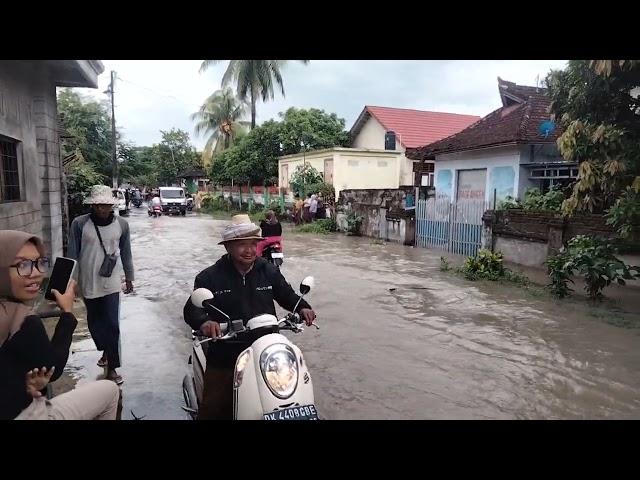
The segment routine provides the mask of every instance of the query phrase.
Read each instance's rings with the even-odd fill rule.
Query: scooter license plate
[[[282,259],[284,258],[284,254],[283,253],[273,252],[275,253],[271,253],[271,257],[275,259],[276,258]]]
[[[318,420],[318,415],[316,407],[313,405],[308,405],[306,406],[292,407],[269,413],[264,414],[264,420]]]

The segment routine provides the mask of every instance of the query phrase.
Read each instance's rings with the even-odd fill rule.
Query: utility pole
[[[116,72],[112,70],[111,73],[111,80],[108,92],[111,98],[111,106],[112,114],[111,118],[112,128],[112,167],[113,171],[112,176],[112,180],[113,188],[118,188],[118,167],[116,147],[116,137],[115,116],[114,87],[116,75]]]

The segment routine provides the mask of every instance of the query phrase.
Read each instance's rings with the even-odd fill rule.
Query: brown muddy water
[[[472,283],[439,269],[441,252],[390,244],[376,245],[367,238],[297,234],[287,231],[284,238],[285,262],[281,271],[295,288],[304,276],[313,275],[317,284],[307,298],[317,312],[320,330],[310,329],[292,338],[305,354],[312,375],[317,405],[323,417],[330,419],[569,419],[640,418],[640,330],[614,326],[606,321],[618,317],[640,325],[640,312],[623,312],[607,306],[595,308],[581,299],[558,301],[545,294],[534,295],[516,286],[491,283]],[[182,319],[182,306],[190,294],[196,274],[217,260],[225,251],[217,244],[224,222],[198,213],[182,217],[149,218],[144,207],[134,211],[128,219],[131,226],[133,254],[136,271],[135,294],[123,296],[121,321],[123,364],[123,419],[144,416],[151,419],[184,419],[181,385],[191,347],[190,329]],[[81,327],[67,368],[80,382],[100,377],[103,371],[94,364],[100,355]]]

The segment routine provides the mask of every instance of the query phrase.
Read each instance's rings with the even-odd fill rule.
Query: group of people
[[[95,185],[85,201],[91,208],[91,213],[75,218],[71,224],[67,256],[77,261],[78,282],[71,280],[65,292],[52,291],[60,313],[53,337],[49,339],[41,318],[34,310],[34,303],[41,294],[41,286],[51,265],[41,238],[31,234],[12,230],[0,230],[0,420],[17,419],[51,420],[56,419],[87,419],[116,420],[123,378],[117,371],[121,364],[119,319],[121,290],[126,294],[133,291],[134,271],[128,222],[112,212],[116,201],[109,186]],[[266,313],[275,314],[274,301],[290,311],[298,304],[297,311],[309,326],[314,322],[315,314],[308,303],[301,300],[277,268],[257,255],[258,244],[266,236],[281,235],[281,226],[271,211],[263,225],[264,232],[245,215],[236,215],[223,232],[221,242],[227,252],[213,265],[196,275],[194,289],[204,287],[216,293],[214,305],[235,319],[242,319],[245,323],[254,316]],[[68,392],[50,399],[46,395],[46,386],[60,377],[67,362],[73,333],[78,323],[73,313],[76,291],[85,303],[88,327],[94,342],[101,355],[96,363],[105,369],[104,379],[85,383]],[[233,369],[237,355],[246,345],[220,344],[208,351],[204,384],[204,395],[199,415],[201,419],[232,419],[233,395]],[[187,301],[184,308],[184,319],[192,328],[212,337],[220,336],[222,318],[213,318]]]
[[[295,224],[298,225],[315,221],[317,219],[326,218],[326,209],[324,200],[319,193],[308,193],[304,200],[299,194],[295,194],[294,201],[294,208],[293,215]]]

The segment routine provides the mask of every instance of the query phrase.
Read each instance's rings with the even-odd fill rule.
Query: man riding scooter
[[[194,289],[205,288],[214,293],[213,305],[229,315],[233,319],[241,319],[246,323],[250,319],[261,314],[275,314],[274,300],[285,309],[292,311],[299,301],[297,312],[307,325],[311,325],[316,316],[310,305],[298,296],[276,267],[256,255],[256,248],[258,241],[262,240],[259,227],[252,222],[247,214],[233,216],[232,223],[225,228],[220,244],[225,246],[227,253],[214,264],[198,274],[195,280]],[[233,379],[235,363],[238,355],[249,346],[243,342],[226,342],[213,345],[208,349],[202,403],[199,410],[198,419],[233,419]],[[189,298],[184,307],[184,320],[195,330],[200,330],[205,336],[217,338],[221,336],[220,322],[227,321],[222,315],[212,319],[205,311],[194,306]]]

